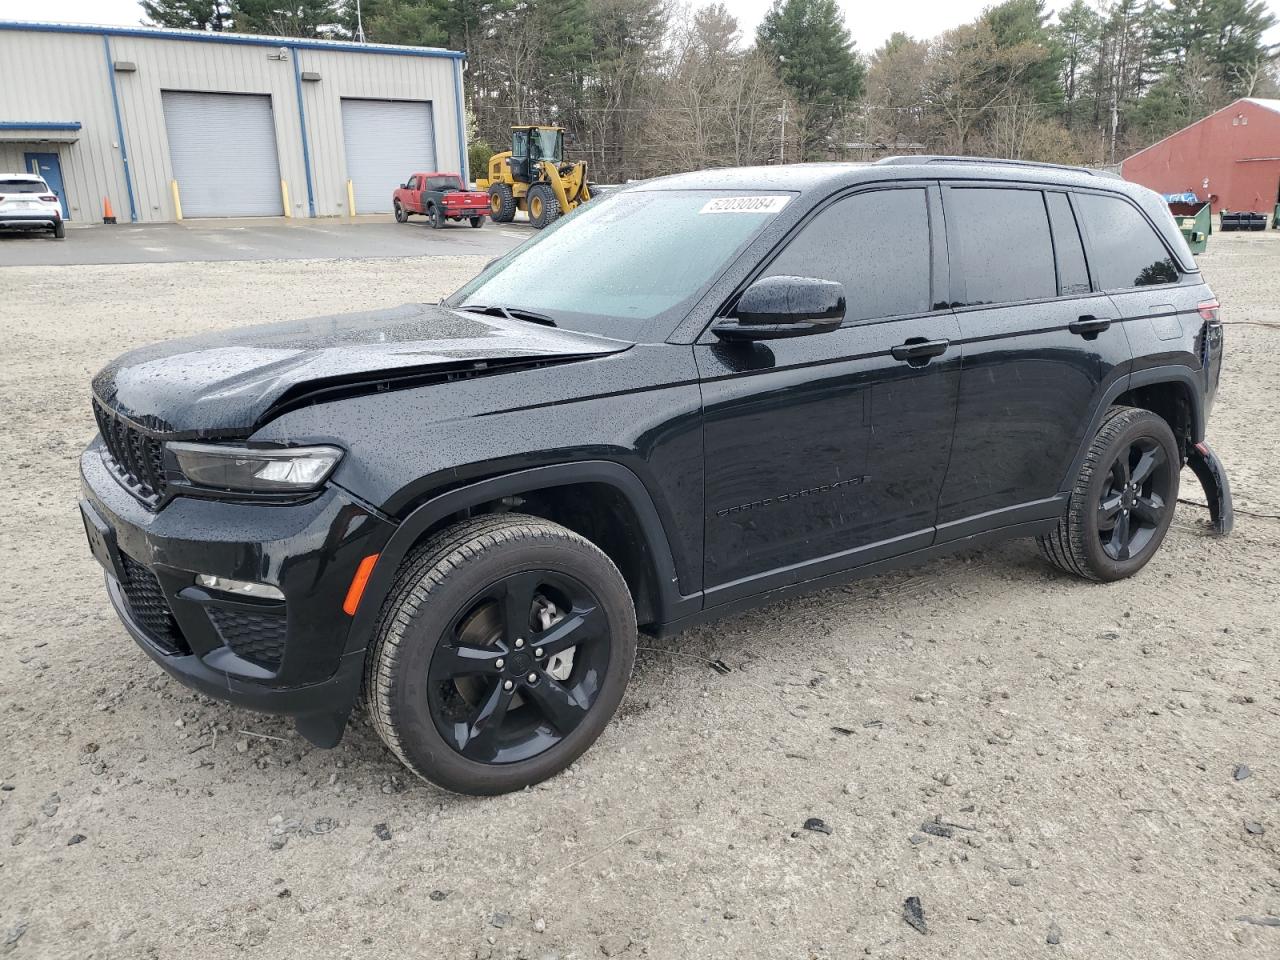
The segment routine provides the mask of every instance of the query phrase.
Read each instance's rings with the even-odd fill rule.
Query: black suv
[[[638,629],[668,632],[751,605],[1001,538],[1035,536],[1051,564],[1094,581],[1129,577],[1151,560],[1171,522],[1184,463],[1202,480],[1221,533],[1232,524],[1228,484],[1204,437],[1224,348],[1217,304],[1161,199],[1148,190],[1081,169],[916,156],[871,164],[720,170],[639,183],[586,206],[495,262],[442,303],[291,322],[170,342],[127,353],[94,378],[92,403],[101,433],[82,455],[84,525],[118,615],[144,650],[178,680],[212,697],[294,718],[303,737],[332,747],[361,697],[384,741],[413,772],[455,791],[497,794],[560,772],[594,741],[619,705],[632,667]]]

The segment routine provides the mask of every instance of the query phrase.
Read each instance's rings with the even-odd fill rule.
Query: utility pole
[[[785,164],[786,123],[787,119],[787,100],[784,98],[782,106],[781,121],[780,146],[780,163]]]
[[[356,15],[357,21],[355,35],[355,41],[362,44],[366,42],[366,37],[363,28],[362,19],[361,4],[360,0],[356,0]]]

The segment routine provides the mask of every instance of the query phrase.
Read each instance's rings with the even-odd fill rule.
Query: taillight
[[[1215,299],[1200,302],[1197,307],[1199,313],[1203,320],[1210,323],[1219,323],[1219,317],[1220,303]]]

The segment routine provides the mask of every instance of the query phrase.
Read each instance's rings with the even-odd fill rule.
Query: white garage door
[[[283,212],[279,167],[270,96],[258,95],[165,91],[161,92],[174,178],[178,181],[183,217],[281,216]]]
[[[348,179],[353,183],[357,213],[391,212],[394,189],[416,171],[436,171],[432,109],[431,102],[343,99],[341,104]]]

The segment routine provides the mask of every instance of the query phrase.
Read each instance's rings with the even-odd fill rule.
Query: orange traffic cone
[[[103,201],[103,224],[114,224],[117,222],[109,197],[104,196]]]

